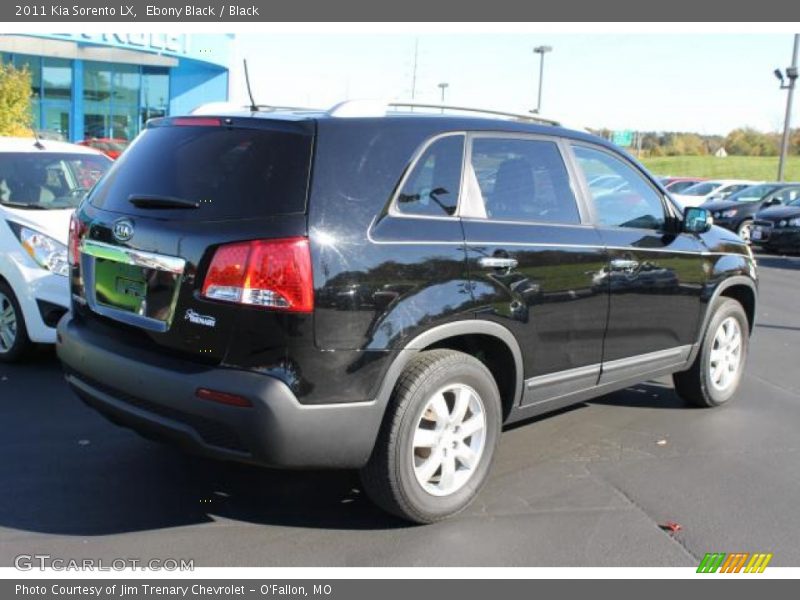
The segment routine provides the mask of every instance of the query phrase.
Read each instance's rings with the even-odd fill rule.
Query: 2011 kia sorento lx
[[[415,522],[432,522],[463,510],[486,481],[502,426],[656,377],[672,373],[678,395],[699,406],[723,405],[734,395],[742,376],[757,299],[756,267],[748,247],[731,232],[712,226],[708,212],[697,207],[681,212],[654,178],[630,157],[600,138],[545,122],[394,110],[365,117],[346,103],[329,111],[267,110],[166,118],[151,122],[78,209],[70,228],[72,311],[60,321],[58,350],[69,384],[84,401],[117,423],[209,456],[276,467],[358,468],[369,497],[388,511]],[[625,185],[591,187],[609,174]]]

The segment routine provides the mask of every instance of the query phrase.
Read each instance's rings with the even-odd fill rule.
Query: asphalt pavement
[[[761,293],[748,367],[738,398],[721,410],[688,408],[674,393],[669,379],[647,383],[514,427],[503,434],[491,479],[472,507],[456,518],[431,526],[411,526],[381,513],[362,495],[353,472],[282,472],[189,457],[114,426],[78,401],[65,386],[53,351],[45,351],[25,365],[0,365],[0,566],[10,566],[19,554],[46,554],[63,558],[193,558],[196,566],[696,566],[706,552],[772,552],[772,566],[800,566],[800,361],[800,258],[760,256]]]

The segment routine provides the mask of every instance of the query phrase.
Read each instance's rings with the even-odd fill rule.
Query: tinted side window
[[[789,188],[782,190],[772,197],[781,201],[781,203],[786,204],[800,198],[800,187],[793,188]]]
[[[664,211],[660,196],[652,186],[632,167],[608,153],[583,146],[574,146],[574,150],[579,166],[583,170],[600,224],[609,226],[654,229],[662,228],[665,222]]]
[[[396,208],[404,214],[434,216],[446,216],[455,214],[457,206],[461,179],[464,139],[463,135],[452,135],[438,139],[429,146],[417,162],[397,197]]]
[[[575,196],[570,185],[569,176],[557,145],[552,141],[479,137],[473,140],[471,162],[477,178],[487,215],[491,219],[519,221],[579,223],[580,219]]]

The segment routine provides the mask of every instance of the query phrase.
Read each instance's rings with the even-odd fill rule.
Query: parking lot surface
[[[760,256],[760,304],[747,370],[739,395],[730,405],[718,410],[689,409],[674,393],[668,379],[640,385],[510,429],[504,434],[489,483],[468,511],[444,523],[413,527],[380,513],[358,490],[358,477],[352,472],[278,472],[184,456],[109,423],[79,402],[67,388],[52,350],[21,366],[0,365],[0,566],[12,566],[15,555],[44,553],[63,558],[193,558],[196,566],[452,566],[696,566],[706,552],[772,552],[772,566],[800,566],[800,510],[800,362],[800,258]],[[678,532],[662,528],[668,521],[680,525]]]

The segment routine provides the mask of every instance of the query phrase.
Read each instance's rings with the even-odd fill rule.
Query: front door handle
[[[612,259],[610,262],[610,267],[612,271],[619,271],[627,273],[632,273],[638,268],[640,264],[638,261],[629,259]]]
[[[491,269],[505,269],[510,270],[516,268],[518,264],[517,260],[513,258],[501,257],[482,257],[477,261],[482,268]]]

